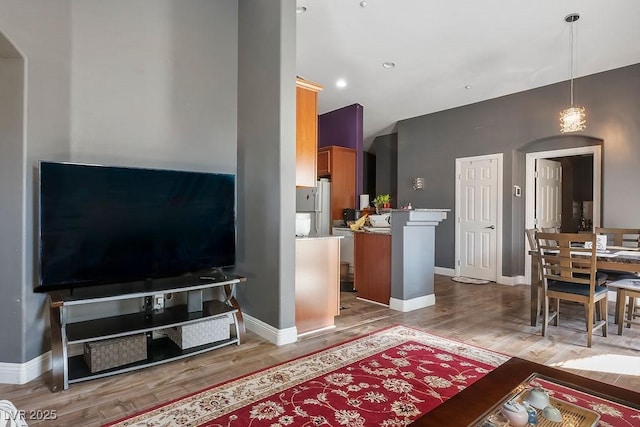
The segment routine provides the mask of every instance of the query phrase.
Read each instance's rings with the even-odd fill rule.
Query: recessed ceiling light
[[[466,89],[471,89],[472,87],[472,85],[468,84],[463,87]]]
[[[346,80],[342,79],[338,79],[336,82],[336,86],[339,88],[343,88],[347,86],[347,84]]]
[[[383,68],[390,69],[394,68],[396,63],[388,61],[390,62],[385,62],[382,64]]]
[[[361,1],[360,4],[360,6],[364,8],[365,6],[366,8],[368,4],[367,1]]]
[[[306,12],[307,8],[303,6],[299,7],[296,7],[296,12],[297,14],[301,14]]]

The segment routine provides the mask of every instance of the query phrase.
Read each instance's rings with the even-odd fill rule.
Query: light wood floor
[[[264,368],[390,325],[402,324],[414,327],[439,335],[549,365],[566,364],[578,366],[591,362],[592,368],[560,367],[575,373],[637,391],[640,387],[640,326],[625,329],[620,337],[612,321],[613,305],[609,307],[610,330],[607,338],[596,332],[592,349],[587,348],[583,309],[572,304],[561,306],[561,326],[551,327],[547,337],[540,337],[540,327],[531,327],[529,323],[529,285],[510,286],[493,284],[475,285],[457,283],[444,276],[436,276],[436,305],[406,313],[390,310],[386,307],[358,300],[355,293],[341,293],[343,311],[336,319],[336,328],[303,337],[296,343],[278,347],[249,332],[246,341],[240,346],[232,346],[188,359],[127,374],[72,385],[68,390],[56,393],[49,391],[49,373],[22,386],[0,385],[0,399],[10,399],[20,410],[55,410],[59,418],[55,421],[40,422],[29,419],[29,425],[74,426],[96,426],[218,383]]]

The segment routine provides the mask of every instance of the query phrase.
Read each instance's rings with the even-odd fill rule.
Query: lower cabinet
[[[340,289],[340,237],[336,236],[329,237],[309,238],[296,238],[295,279],[295,311],[296,327],[298,334],[333,326],[335,316],[339,315],[340,303],[339,293]]]
[[[358,232],[354,232],[354,284],[359,298],[387,305],[389,305],[391,293],[391,234]]]

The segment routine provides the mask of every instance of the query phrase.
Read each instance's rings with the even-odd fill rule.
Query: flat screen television
[[[37,293],[61,289],[172,277],[235,265],[236,236],[235,219],[235,175],[184,171],[104,166],[41,161],[39,167],[39,238],[38,255],[39,269]]]

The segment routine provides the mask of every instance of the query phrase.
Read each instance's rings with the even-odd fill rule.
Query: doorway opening
[[[549,223],[540,224],[540,193],[538,186],[540,181],[536,177],[536,166],[540,160],[554,161],[560,164],[563,170],[563,181],[560,188],[560,193],[556,209],[560,213],[553,227],[565,232],[575,232],[583,230],[590,230],[601,225],[601,145],[591,145],[589,146],[530,153],[526,153],[526,188],[532,190],[526,192],[525,209],[525,228],[549,228]],[[531,283],[531,257],[527,255],[530,249],[525,241],[525,277],[526,283]],[[547,210],[545,220],[553,223],[553,217]]]

